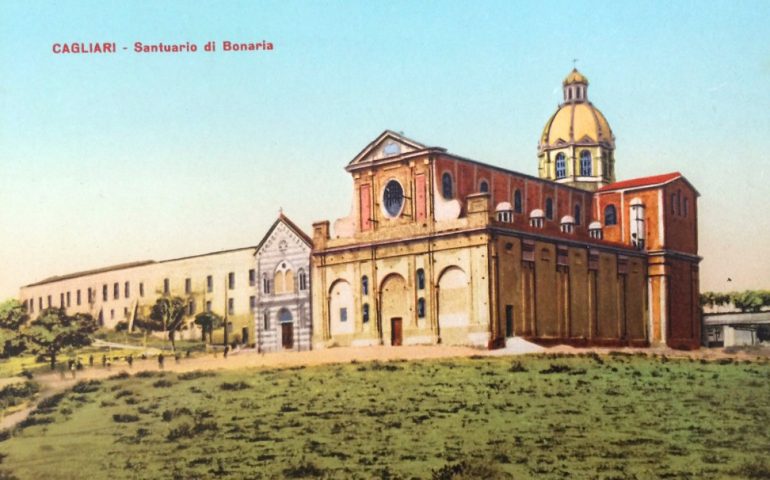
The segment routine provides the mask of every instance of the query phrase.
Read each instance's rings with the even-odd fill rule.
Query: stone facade
[[[255,313],[256,346],[258,350],[266,352],[289,350],[310,350],[312,325],[310,307],[310,261],[311,239],[282,214],[272,226],[256,250],[257,276],[259,280],[260,292]]]

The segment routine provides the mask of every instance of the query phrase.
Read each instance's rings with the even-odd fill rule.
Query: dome
[[[504,211],[512,211],[513,209],[512,205],[508,202],[500,202],[496,207],[495,211],[497,212]]]
[[[574,217],[573,217],[570,215],[565,215],[567,216],[563,216],[560,221],[561,224],[574,224],[576,223]]]
[[[564,86],[575,83],[581,83],[587,85],[589,80],[581,73],[575,68],[566,76],[563,82]]]
[[[605,143],[612,145],[614,141],[610,126],[603,114],[589,102],[563,103],[546,124],[541,136],[540,148],[556,146],[560,144],[590,143],[594,144]]]

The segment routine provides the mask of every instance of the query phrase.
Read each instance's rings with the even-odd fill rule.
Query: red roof
[[[653,176],[631,179],[613,183],[600,188],[596,191],[600,192],[635,188],[660,185],[682,177],[681,173],[677,172]]]

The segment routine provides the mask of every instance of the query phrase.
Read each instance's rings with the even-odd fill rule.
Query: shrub
[[[286,478],[320,478],[324,476],[325,472],[324,470],[313,463],[309,461],[304,461],[299,464],[291,466],[283,470],[283,473]]]
[[[179,380],[184,380],[182,381],[190,380],[194,380],[199,378],[210,377],[216,376],[214,372],[206,371],[195,370],[190,372],[182,373],[178,375]]]
[[[220,389],[227,391],[235,391],[242,390],[252,387],[247,383],[242,381],[234,382],[233,383],[225,382],[220,385]]]
[[[97,380],[90,380],[86,382],[82,381],[77,383],[72,389],[73,392],[84,394],[82,393],[90,393],[98,391],[101,385],[101,381]]]
[[[520,361],[516,361],[510,366],[509,371],[514,373],[527,372],[528,370]]]
[[[166,379],[160,379],[153,383],[152,386],[156,388],[167,388],[172,386],[173,384],[174,383]]]
[[[113,414],[113,420],[117,423],[129,423],[136,422],[140,419],[137,415],[129,414]]]
[[[569,373],[572,369],[568,365],[558,364],[554,364],[552,363],[548,369],[542,370],[538,373],[544,374],[565,373]]]

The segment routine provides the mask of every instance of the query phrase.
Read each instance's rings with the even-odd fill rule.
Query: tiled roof
[[[681,173],[677,172],[672,172],[672,173],[626,180],[607,185],[598,189],[599,192],[619,190],[642,187],[660,185],[682,177]]]

